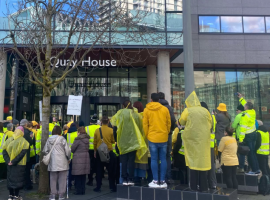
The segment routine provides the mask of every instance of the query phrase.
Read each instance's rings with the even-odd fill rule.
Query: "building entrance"
[[[96,113],[98,117],[98,119],[101,119],[103,115],[104,116],[108,116],[110,118],[115,115],[120,108],[120,104],[99,104],[95,105],[97,106],[97,113]]]

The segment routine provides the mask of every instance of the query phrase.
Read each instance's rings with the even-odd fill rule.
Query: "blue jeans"
[[[159,161],[161,162],[160,165],[160,181],[165,181],[165,179],[167,168],[166,154],[167,152],[167,142],[163,143],[153,143],[149,141],[149,148],[151,156],[151,167],[153,176],[153,180],[157,181],[159,180],[158,171],[158,165]]]
[[[245,163],[245,155],[238,154],[239,163],[239,167],[240,169],[244,169]]]
[[[252,170],[252,172],[256,172],[259,171],[259,166],[258,161],[256,155],[255,149],[255,145],[257,137],[256,132],[252,132],[254,133],[247,134],[246,133],[245,138],[243,142],[248,146],[249,146],[250,150],[249,154],[248,155],[248,162]]]

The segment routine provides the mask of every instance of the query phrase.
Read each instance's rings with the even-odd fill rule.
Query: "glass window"
[[[266,32],[269,33],[270,33],[270,17],[265,17],[266,23]]]
[[[108,91],[108,96],[117,96],[128,97],[128,88],[129,84],[128,75],[128,68],[109,68],[108,71],[108,84],[109,82]]]
[[[219,103],[225,103],[227,107],[228,112],[231,116],[233,121],[236,115],[236,109],[239,104],[238,98],[234,95],[237,91],[237,80],[236,71],[224,70],[218,70],[220,71],[215,71],[216,91],[216,107],[217,105],[218,107]]]
[[[220,32],[220,17],[218,16],[199,16],[199,32]]]
[[[221,16],[221,32],[228,33],[242,33],[243,31],[242,20],[242,16]]]
[[[264,125],[270,126],[270,100],[269,102],[270,96],[270,71],[268,70],[259,70],[258,75],[259,73],[260,91],[261,105],[261,109],[262,119],[264,123]]]
[[[169,11],[182,11],[182,0],[166,0],[166,10]]]
[[[245,16],[243,17],[244,25],[244,32],[247,33],[265,33],[265,24],[264,17],[255,17]]]
[[[252,102],[258,118],[258,120],[260,115],[259,110],[259,96],[258,91],[259,93],[258,86],[258,73],[255,71],[257,70],[248,69],[250,70],[239,70],[237,71],[238,87],[238,92],[239,92],[245,96],[243,97],[247,100],[246,101]]]
[[[165,14],[167,15],[167,31],[183,31],[183,22],[182,13],[169,13]]]

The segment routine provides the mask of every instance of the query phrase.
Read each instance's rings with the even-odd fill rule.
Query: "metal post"
[[[13,115],[13,119],[16,119],[17,105],[18,89],[18,83],[19,79],[18,78],[19,62],[18,58],[15,55],[15,66],[16,64],[15,77],[14,92],[14,104]]]
[[[191,5],[190,0],[183,0],[183,33],[184,53],[184,66],[185,86],[185,97],[187,98],[194,90],[194,75],[193,58],[192,39],[191,17]]]

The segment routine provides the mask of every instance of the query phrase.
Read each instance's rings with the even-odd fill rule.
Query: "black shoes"
[[[87,184],[89,186],[93,186],[93,181],[88,181]]]

